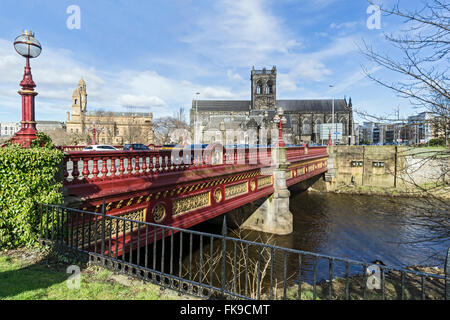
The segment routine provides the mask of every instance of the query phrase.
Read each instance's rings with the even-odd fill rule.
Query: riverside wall
[[[327,148],[329,153],[328,170],[323,180],[316,183],[311,189],[315,190],[335,192],[377,194],[398,193],[416,192],[424,186],[428,187],[440,185],[448,189],[449,177],[449,157],[442,154],[445,149],[436,150],[424,148],[418,148],[414,149],[402,146],[332,146]]]

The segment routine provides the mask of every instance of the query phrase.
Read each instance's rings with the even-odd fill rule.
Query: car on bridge
[[[115,151],[120,150],[112,146],[108,145],[90,145],[92,146],[87,146],[82,150],[85,151]]]
[[[147,146],[143,144],[139,144],[135,143],[136,144],[125,144],[123,148],[124,151],[142,151],[151,150]]]

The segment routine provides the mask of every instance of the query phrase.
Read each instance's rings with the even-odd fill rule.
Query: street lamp
[[[283,125],[287,123],[287,121],[284,115],[284,109],[283,111],[282,107],[279,107],[276,114],[275,115],[273,120],[274,122],[277,126],[279,131],[278,144],[279,147],[285,147],[285,144],[283,140],[282,133]]]
[[[196,94],[196,107],[195,124],[195,138],[196,142],[194,143],[198,144],[199,142],[200,137],[199,136],[198,119],[198,97],[200,94],[198,91]]]
[[[38,40],[34,39],[34,33],[26,30],[14,40],[14,47],[17,53],[26,58],[26,64],[23,79],[19,85],[23,88],[18,92],[22,97],[22,115],[21,128],[12,139],[13,143],[19,144],[26,148],[30,147],[32,140],[36,139],[37,129],[36,131],[35,112],[35,96],[39,94],[33,90],[36,86],[32,78],[30,63],[30,58],[36,58],[40,55],[42,48]]]
[[[336,135],[337,130],[337,126],[334,125],[335,121],[334,98],[333,96],[332,101],[332,126],[334,127],[335,133],[335,142],[337,139],[337,133]],[[334,88],[334,85],[330,84],[329,86],[330,88]]]
[[[99,132],[104,133],[104,128],[102,127],[96,128],[96,122],[94,122],[93,125],[93,127],[89,130],[92,131],[92,138],[91,145],[97,145],[96,134],[97,136],[97,131],[101,131]]]

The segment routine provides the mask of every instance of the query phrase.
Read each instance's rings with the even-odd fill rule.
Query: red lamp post
[[[282,108],[280,106],[273,120],[276,125],[277,125],[279,131],[278,142],[278,146],[281,147],[285,147],[285,143],[283,139],[282,134],[283,125],[287,123],[287,121],[284,115],[284,112]]]
[[[36,139],[37,129],[36,131],[35,112],[35,96],[39,94],[33,90],[36,86],[32,78],[30,63],[30,58],[35,58],[39,56],[42,50],[40,43],[34,38],[34,34],[30,31],[25,30],[22,35],[19,36],[15,39],[14,44],[15,50],[21,55],[26,58],[26,64],[23,79],[20,84],[22,88],[18,93],[22,96],[22,115],[21,128],[11,140],[12,143],[19,144],[26,148],[30,147],[32,140]]]
[[[98,131],[103,132],[104,132],[104,128],[102,127],[101,126],[98,130],[96,127],[96,123],[94,121],[93,126],[91,130],[92,132],[92,138],[91,145],[97,145],[97,139],[96,141]]]

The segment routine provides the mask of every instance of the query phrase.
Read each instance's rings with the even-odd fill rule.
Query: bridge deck
[[[80,209],[99,213],[104,202],[106,214],[123,217],[129,219],[167,225],[174,227],[188,228],[273,193],[272,156],[270,149],[256,149],[252,151],[247,149],[223,153],[218,153],[213,150],[207,150],[203,153],[181,154],[173,153],[169,150],[143,152],[139,151],[81,152],[77,151],[68,153],[65,159],[65,189],[66,195],[78,198],[81,204]],[[286,177],[288,186],[301,182],[327,171],[327,154],[326,147],[306,148],[287,148],[287,159],[290,164],[286,172]],[[135,235],[128,230],[112,242],[123,247],[124,239],[128,249],[129,235]],[[183,163],[182,159],[193,160],[192,163]]]

